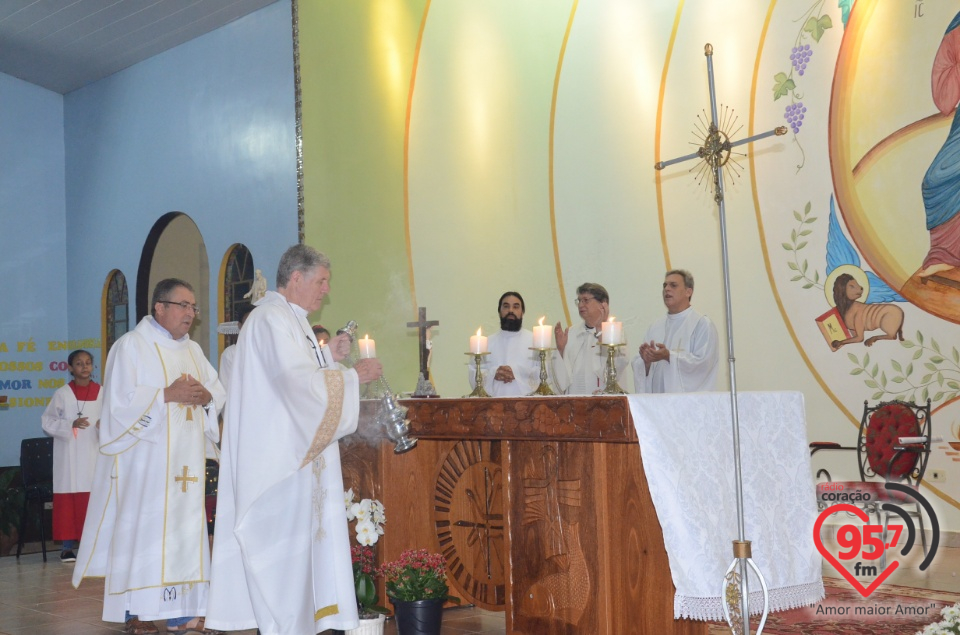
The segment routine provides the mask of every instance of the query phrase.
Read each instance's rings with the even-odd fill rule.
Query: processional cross
[[[708,43],[704,48],[707,66],[711,112],[711,118],[703,139],[703,145],[694,153],[654,164],[655,169],[660,170],[670,165],[697,158],[702,160],[700,175],[705,170],[712,172],[712,187],[719,212],[722,264],[724,283],[733,439],[738,527],[738,540],[733,542],[734,560],[728,569],[722,584],[722,603],[727,621],[735,634],[750,634],[748,570],[752,569],[758,577],[763,591],[764,607],[756,633],[760,635],[767,617],[769,598],[764,578],[751,557],[751,543],[745,537],[735,362],[728,252],[725,213],[723,170],[727,165],[733,148],[774,135],[783,136],[788,129],[784,126],[737,141],[729,140],[732,132],[721,130],[718,121],[712,58],[714,48]]]

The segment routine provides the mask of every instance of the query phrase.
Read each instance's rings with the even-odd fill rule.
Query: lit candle
[[[602,343],[610,345],[621,344],[623,343],[623,326],[622,322],[616,322],[615,317],[611,316],[608,321],[602,323]]]
[[[481,335],[481,329],[478,327],[477,335],[469,337],[469,349],[471,353],[478,354],[487,352],[487,337]]]
[[[539,326],[533,326],[533,347],[543,349],[552,348],[552,327],[549,325],[544,325],[545,316],[539,319]]]
[[[361,359],[376,358],[375,340],[369,339],[368,334],[362,339],[358,340],[360,357]]]

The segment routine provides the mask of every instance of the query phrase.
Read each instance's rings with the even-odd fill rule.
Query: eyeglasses
[[[575,301],[575,305],[579,306],[583,304],[587,304],[591,301],[596,299],[593,297],[586,296],[581,298],[578,297]]]
[[[170,301],[163,301],[159,301],[159,303],[179,306],[182,310],[192,309],[194,315],[199,316],[201,312],[200,308],[196,305],[185,301],[176,302]]]

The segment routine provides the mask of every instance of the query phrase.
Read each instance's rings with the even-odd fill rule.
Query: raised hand
[[[555,331],[554,333],[558,351],[563,355],[569,336],[569,328],[563,329],[560,322],[558,321],[555,326]]]

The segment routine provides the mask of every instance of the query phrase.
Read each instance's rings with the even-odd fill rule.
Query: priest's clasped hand
[[[647,367],[651,364],[658,361],[670,361],[670,350],[662,343],[651,341],[649,343],[645,342],[640,346],[639,351],[640,356],[644,361]]]
[[[515,380],[515,377],[511,367],[504,365],[497,368],[495,372],[494,379],[496,381],[500,381],[505,383],[509,383]]]
[[[383,375],[381,362],[375,358],[367,358],[358,360],[353,367],[356,372],[361,383],[366,384],[379,378]]]
[[[202,383],[188,374],[184,374],[164,389],[164,403],[180,403],[193,406],[202,406],[207,404],[213,399],[212,395]]]

